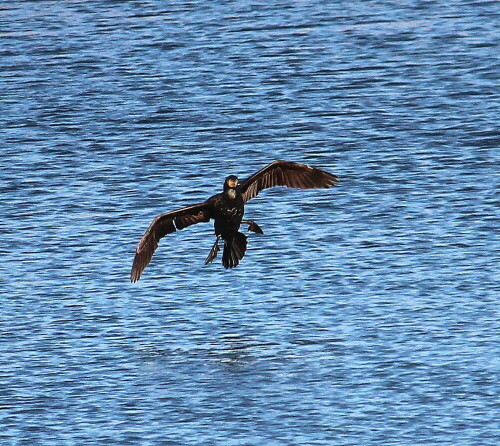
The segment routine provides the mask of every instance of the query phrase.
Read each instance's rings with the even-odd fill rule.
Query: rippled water
[[[9,1],[0,6],[0,109],[0,183],[1,199],[0,242],[0,443],[8,445],[71,445],[94,444],[140,445],[499,445],[499,406],[498,223],[499,9],[495,1],[414,1],[321,1],[223,2]],[[305,191],[274,189],[249,202],[246,215],[262,225],[265,236],[249,235],[249,251],[238,268],[226,272],[219,263],[202,266],[213,241],[212,225],[199,225],[165,238],[139,283],[131,285],[128,277],[136,243],[155,215],[202,200],[219,191],[224,177],[231,172],[244,177],[278,157],[308,163],[338,174],[342,182],[336,189]]]

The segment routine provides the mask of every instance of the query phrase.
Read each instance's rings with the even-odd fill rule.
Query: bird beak
[[[228,180],[228,186],[231,188],[235,188],[238,184],[238,180],[235,180],[232,179]]]

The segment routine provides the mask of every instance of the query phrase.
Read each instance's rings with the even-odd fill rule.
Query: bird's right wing
[[[153,255],[158,245],[159,240],[166,235],[177,231],[194,224],[202,222],[207,222],[211,219],[209,209],[206,203],[201,203],[159,215],[155,218],[137,245],[136,252],[132,267],[130,278],[131,282],[136,282],[140,277],[143,271],[150,262]]]

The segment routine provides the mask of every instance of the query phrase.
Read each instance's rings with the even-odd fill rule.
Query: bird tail
[[[240,232],[238,232],[230,238],[225,239],[222,260],[223,265],[226,269],[236,267],[244,256],[247,246],[247,236]]]

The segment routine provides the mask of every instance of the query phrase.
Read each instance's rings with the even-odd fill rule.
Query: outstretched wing
[[[252,175],[241,183],[240,188],[245,202],[256,196],[261,190],[277,186],[283,186],[302,189],[319,188],[328,188],[338,183],[339,181],[338,177],[328,172],[303,164],[287,161],[277,160]]]
[[[210,221],[210,214],[209,209],[206,203],[202,203],[163,214],[156,217],[151,224],[139,242],[137,247],[130,278],[132,282],[136,282],[140,277],[143,271],[150,262],[153,255],[158,245],[159,240],[167,234],[171,233],[197,223]]]

